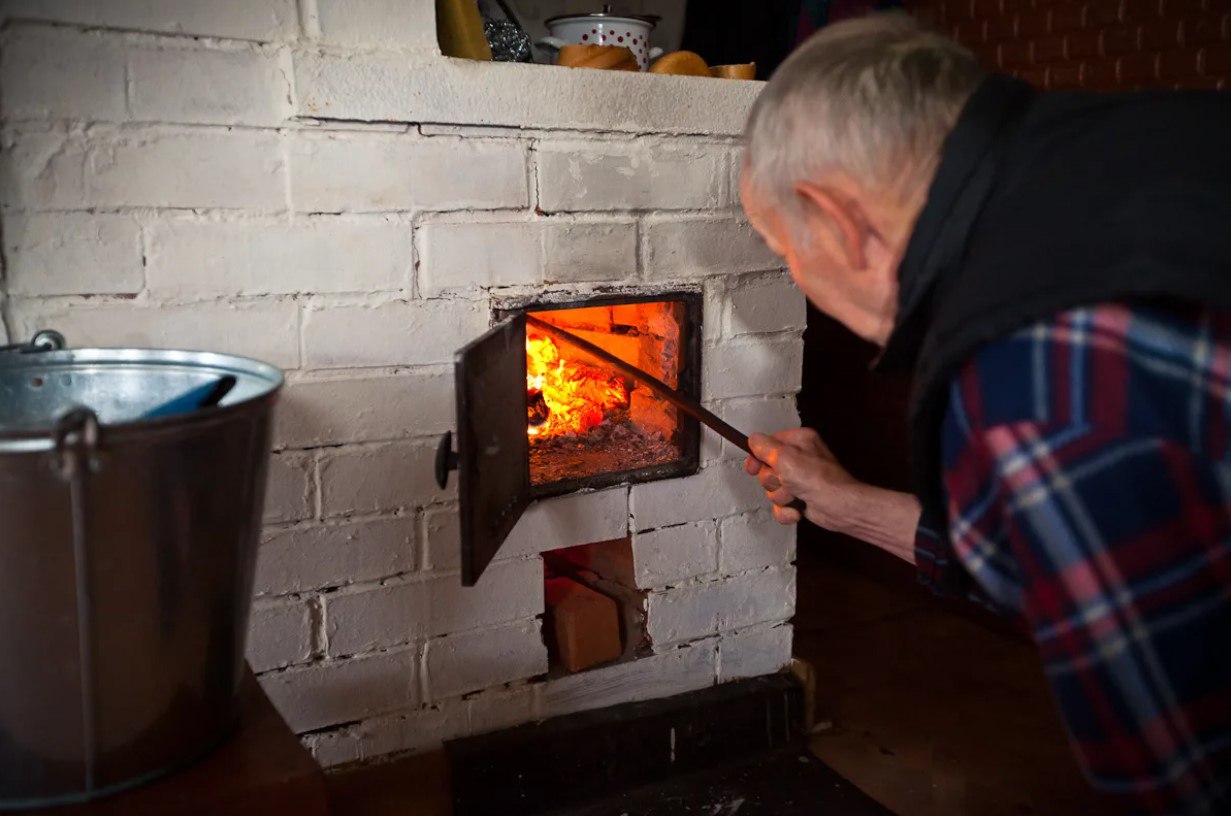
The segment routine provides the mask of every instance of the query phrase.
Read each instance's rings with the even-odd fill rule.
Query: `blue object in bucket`
[[[155,419],[177,414],[193,412],[204,408],[216,406],[236,385],[237,379],[232,375],[226,375],[218,380],[195,388],[143,414],[140,419]]]

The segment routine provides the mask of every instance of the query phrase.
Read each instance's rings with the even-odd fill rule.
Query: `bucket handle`
[[[96,414],[88,408],[80,407],[70,410],[58,419],[53,430],[53,448],[52,467],[56,474],[65,481],[71,482],[85,470],[91,473],[100,472],[102,465],[102,457],[99,450],[101,439],[101,424]]]
[[[56,330],[46,329],[36,333],[28,343],[15,344],[0,346],[0,353],[11,352],[23,354],[38,353],[49,351],[58,351],[64,349],[67,344],[65,336]]]
[[[96,414],[88,408],[80,407],[69,410],[57,420],[53,433],[52,472],[68,485],[72,518],[74,563],[82,718],[82,742],[84,750],[84,787],[87,794],[93,795],[96,788],[98,755],[95,650],[93,631],[94,598],[90,581],[91,568],[88,529],[90,493],[90,477],[101,469],[101,425]],[[37,334],[31,345],[37,345]]]

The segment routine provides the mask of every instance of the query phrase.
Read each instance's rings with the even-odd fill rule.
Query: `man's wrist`
[[[857,483],[848,488],[849,492],[840,504],[843,510],[831,529],[872,544],[914,564],[914,541],[921,511],[917,500],[910,494]]]
[[[884,495],[891,492],[863,483],[854,482],[842,488],[839,500],[834,503],[835,517],[829,520],[828,527],[836,532],[859,538],[872,525],[871,521],[884,512]]]

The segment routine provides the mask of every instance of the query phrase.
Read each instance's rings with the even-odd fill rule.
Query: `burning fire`
[[[561,357],[559,348],[551,338],[545,335],[527,331],[527,381],[528,435],[539,438],[572,434],[584,434],[602,422],[607,411],[627,407],[629,403],[629,387],[622,377],[611,375],[596,366]]]

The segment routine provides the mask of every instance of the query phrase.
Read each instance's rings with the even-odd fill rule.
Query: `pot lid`
[[[645,23],[653,27],[661,20],[661,15],[646,14],[616,13],[612,12],[610,5],[604,5],[602,11],[586,14],[570,14],[560,15],[547,19],[544,24],[550,26],[554,23],[569,20],[603,19],[618,20],[631,20]]]

